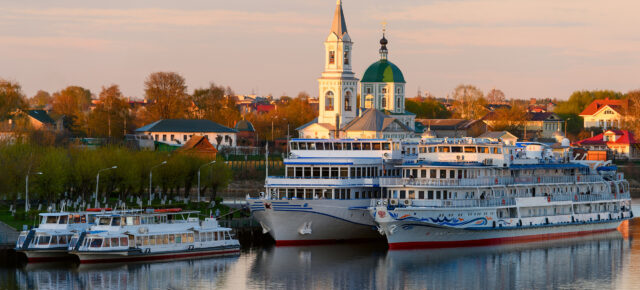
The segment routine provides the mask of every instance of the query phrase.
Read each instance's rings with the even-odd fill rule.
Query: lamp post
[[[30,172],[28,171],[25,178],[25,215],[28,211],[29,209],[29,199],[28,195],[29,191],[29,178]],[[44,174],[41,172],[35,172],[34,174],[40,175]]]
[[[198,191],[197,202],[200,202],[200,183],[201,169],[206,166],[214,164],[217,161],[215,160],[214,160],[210,162],[202,165],[198,170],[198,174],[197,172],[198,178]]]
[[[157,167],[158,167],[167,163],[167,161],[166,160],[156,165],[152,167],[151,167],[149,175],[150,180],[149,181],[149,196],[148,205],[151,205],[151,201],[152,187],[152,170]]]
[[[568,118],[564,120],[564,136],[567,137],[567,121],[572,119],[570,118]]]
[[[112,169],[116,169],[117,167],[118,166],[113,166],[111,167],[102,169],[98,171],[96,179],[96,183],[95,200],[94,207],[98,208],[98,196],[99,182],[100,172]]]

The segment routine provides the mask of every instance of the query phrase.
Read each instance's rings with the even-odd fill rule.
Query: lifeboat
[[[86,211],[89,212],[97,212],[108,211],[112,211],[112,208],[87,208]]]
[[[157,213],[168,213],[179,212],[183,210],[180,208],[168,208],[166,209],[155,209],[154,212]]]

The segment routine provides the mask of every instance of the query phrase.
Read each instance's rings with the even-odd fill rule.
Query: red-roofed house
[[[603,131],[609,129],[616,129],[620,127],[621,122],[624,117],[624,113],[627,107],[627,100],[612,100],[608,99],[599,99],[595,100],[584,109],[579,115],[584,118],[584,128],[601,128]]]
[[[591,150],[610,150],[618,158],[623,158],[636,159],[640,158],[640,145],[632,133],[626,130],[608,130],[603,133],[597,135],[574,143],[574,145],[582,147]]]

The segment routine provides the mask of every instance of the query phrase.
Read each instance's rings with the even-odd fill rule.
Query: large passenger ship
[[[261,225],[265,233],[269,233],[274,239],[277,245],[288,245],[333,242],[343,240],[380,239],[374,220],[367,210],[372,201],[382,197],[382,192],[378,181],[380,177],[400,177],[401,171],[395,166],[400,164],[403,157],[417,156],[416,145],[411,152],[410,143],[381,139],[293,139],[289,144],[291,151],[290,158],[285,159],[285,176],[279,177],[269,176],[266,180],[266,192],[257,198],[248,197],[247,201],[255,218]]]
[[[391,249],[430,247],[450,247],[486,245],[572,236],[615,230],[621,222],[632,217],[629,185],[622,173],[617,173],[615,167],[604,163],[571,160],[569,147],[560,156],[543,144],[528,143],[524,147],[510,146],[501,143],[469,138],[457,139],[426,139],[418,147],[418,159],[405,161],[400,165],[402,177],[381,177],[380,186],[384,187],[383,197],[373,201],[370,211]]]

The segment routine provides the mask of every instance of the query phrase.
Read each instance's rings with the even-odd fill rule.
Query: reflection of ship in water
[[[586,237],[541,242],[485,247],[426,250],[412,250],[388,251],[384,265],[386,270],[385,287],[395,289],[409,288],[428,289],[469,289],[528,288],[526,289],[576,287],[575,281],[582,281],[587,288],[615,288],[616,277],[629,262],[630,241],[624,238],[621,232],[615,231]]]
[[[50,265],[38,267],[27,265],[23,271],[16,271],[17,285],[24,285],[29,289],[161,289],[170,289],[218,288],[224,286],[225,274],[233,264],[237,263],[238,257],[231,257],[183,260],[171,262],[150,263],[90,265],[83,265],[75,269],[58,265]]]
[[[378,264],[382,262],[386,251],[386,244],[343,244],[306,246],[274,247],[267,249],[258,249],[247,282],[248,288],[267,288],[279,289],[283,288],[292,289],[368,289],[372,287],[377,275],[375,270]]]

